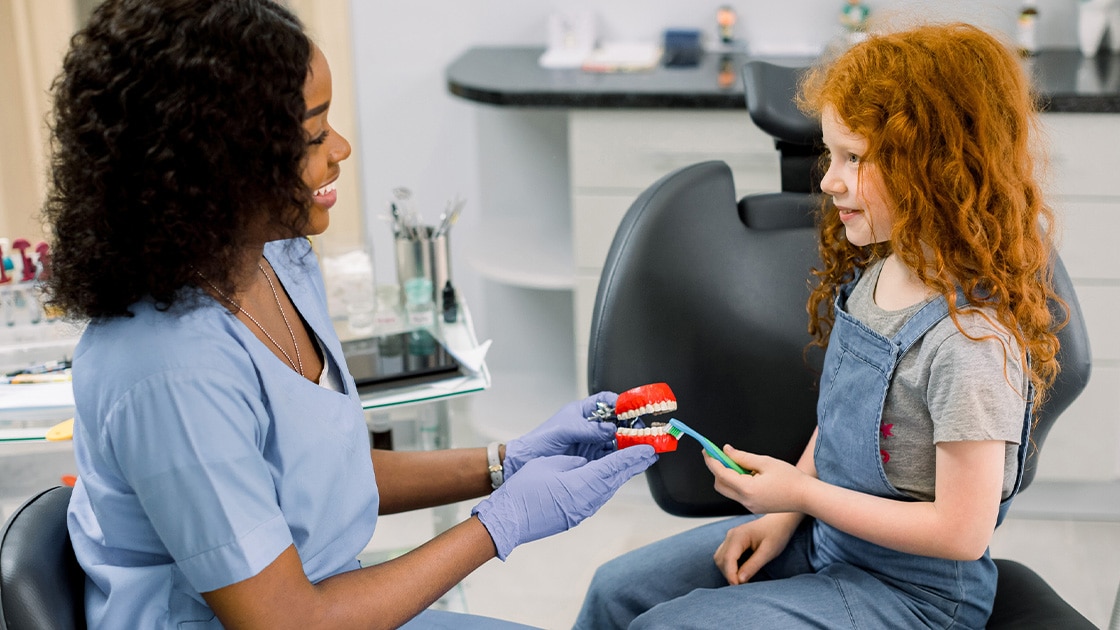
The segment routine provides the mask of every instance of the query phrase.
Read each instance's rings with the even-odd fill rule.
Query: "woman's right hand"
[[[595,512],[628,480],[654,463],[658,459],[652,447],[640,445],[613,452],[591,462],[579,456],[559,455],[540,457],[527,461],[516,475],[510,478],[489,497],[481,502],[472,510],[490,533],[499,558],[505,560],[516,546],[570,529]]]
[[[747,582],[764,566],[780,554],[785,548],[803,517],[800,513],[776,513],[765,515],[731,529],[713,555],[713,560],[730,585],[739,585]],[[740,565],[743,555],[750,552],[747,558]]]

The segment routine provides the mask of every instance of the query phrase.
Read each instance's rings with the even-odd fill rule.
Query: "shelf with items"
[[[0,376],[33,365],[69,360],[85,325],[62,321],[43,306],[43,288],[40,281],[50,272],[50,251],[46,241],[34,245],[26,238],[0,238]]]
[[[388,446],[394,450],[432,450],[461,445],[461,427],[471,416],[471,395],[478,395],[491,387],[491,375],[485,359],[490,342],[478,342],[469,308],[460,295],[457,317],[449,322],[441,318],[434,325],[424,328],[458,364],[457,370],[423,378],[423,382],[402,381],[396,386],[382,385],[366,388],[359,384],[358,391],[374,449]],[[355,338],[347,331],[346,341],[361,341],[372,338]],[[336,329],[347,329],[346,321],[335,321]],[[354,357],[348,355],[348,361],[354,369]],[[387,331],[378,330],[373,333],[375,337]],[[395,335],[400,333],[394,329],[386,334]],[[410,334],[420,329],[413,329],[405,333]]]
[[[60,320],[48,320],[35,325],[0,326],[0,374],[4,374],[33,365],[54,361],[70,359],[84,329],[84,324]]]
[[[46,317],[32,295],[40,289],[32,283],[0,286],[0,310],[38,310],[39,315],[0,328],[0,442],[42,442],[52,426],[74,416],[74,402],[70,374],[70,363],[85,325]],[[27,292],[25,297],[13,298],[13,291]]]
[[[425,378],[421,382],[401,381],[401,385],[363,388],[360,384],[358,390],[363,408],[368,411],[385,410],[413,405],[449,400],[488,389],[491,384],[491,376],[486,357],[490,342],[478,342],[469,308],[460,296],[458,315],[454,321],[447,322],[440,318],[431,326],[423,327],[431,336],[458,364],[458,371],[449,371],[446,378]],[[350,330],[346,319],[336,319],[333,323],[340,340],[344,343],[372,341],[422,330],[418,328],[375,329],[367,334],[359,335]],[[384,356],[375,353],[374,356],[384,361]],[[354,357],[348,354],[348,361],[353,361]]]

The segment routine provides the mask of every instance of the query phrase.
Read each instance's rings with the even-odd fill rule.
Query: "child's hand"
[[[747,582],[764,566],[780,554],[785,548],[801,520],[802,515],[794,513],[784,513],[765,516],[738,526],[729,530],[724,540],[713,555],[713,560],[730,585],[739,585]],[[749,554],[747,558],[743,558],[744,554]]]
[[[723,450],[730,458],[745,469],[754,471],[754,475],[744,475],[727,468],[720,462],[705,453],[705,462],[715,478],[714,487],[720,494],[738,502],[755,514],[764,514],[778,512],[803,512],[801,500],[805,484],[813,479],[794,466],[782,460],[737,450],[726,444]]]

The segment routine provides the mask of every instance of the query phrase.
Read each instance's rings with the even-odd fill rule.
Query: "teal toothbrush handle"
[[[726,467],[736,471],[741,474],[751,474],[731,459],[719,448],[712,442],[701,434],[676,418],[670,420],[670,427],[675,427],[685,434],[689,435],[698,441],[707,453],[719,461]]]

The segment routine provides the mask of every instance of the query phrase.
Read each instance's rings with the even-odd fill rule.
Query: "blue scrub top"
[[[68,524],[78,560],[87,574],[86,609],[90,627],[175,627],[184,622],[203,622],[189,627],[221,627],[200,594],[255,576],[294,543],[311,582],[359,567],[355,557],[370,540],[377,519],[378,499],[362,408],[326,309],[325,293],[317,262],[305,238],[266,245],[265,254],[299,312],[343,372],[343,394],[320,387],[294,372],[223,306],[205,296],[197,309],[161,311],[148,299],[133,306],[134,317],[119,317],[91,323],[74,352],[73,379],[76,407],[74,441],[79,477],[69,509]]]

